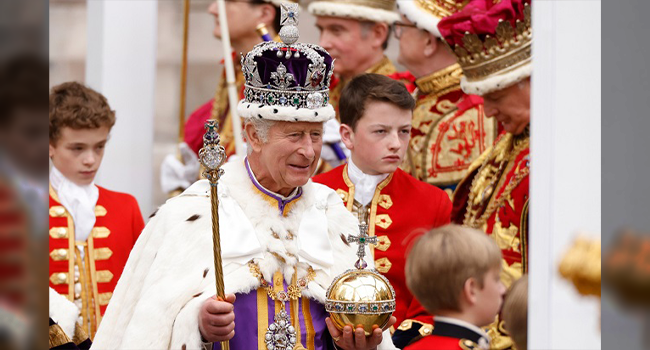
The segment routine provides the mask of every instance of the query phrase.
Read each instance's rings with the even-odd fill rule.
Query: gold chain
[[[274,292],[272,284],[265,280],[258,265],[253,262],[249,262],[249,268],[252,275],[260,280],[262,287],[266,288],[269,298],[274,301],[277,300],[285,302],[291,300],[296,300],[300,298],[302,294],[302,290],[306,289],[309,283],[315,279],[315,272],[310,265],[308,269],[307,275],[301,278],[296,280],[297,271],[294,271],[294,277],[291,285],[288,286],[287,291],[283,290],[277,292]]]

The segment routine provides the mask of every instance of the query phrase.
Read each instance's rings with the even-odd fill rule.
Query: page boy
[[[378,244],[371,249],[377,270],[387,277],[395,289],[397,300],[395,315],[399,326],[393,335],[394,344],[402,349],[413,337],[430,332],[432,319],[407,289],[403,273],[406,257],[405,248],[412,239],[432,228],[447,224],[450,220],[451,204],[448,196],[438,188],[417,180],[397,167],[403,162],[409,141],[413,108],[415,101],[402,83],[378,74],[363,74],[350,81],[343,91],[339,107],[341,122],[341,140],[352,153],[348,163],[313,178],[315,182],[324,184],[337,191],[349,210],[358,218],[359,222],[368,224],[368,236],[378,236]]]
[[[500,309],[505,291],[505,287],[500,280],[501,264],[501,252],[494,240],[480,231],[456,225],[448,225],[430,231],[422,236],[415,242],[407,260],[405,273],[408,287],[428,312],[434,315],[435,323],[431,334],[423,337],[405,348],[409,350],[430,349],[489,349],[489,336],[480,328],[490,324],[495,318]]]
[[[50,248],[49,273],[50,287],[76,304],[81,311],[80,323],[92,340],[131,250],[144,226],[143,219],[135,198],[128,194],[110,191],[94,184],[94,179],[100,166],[110,131],[115,122],[115,112],[111,110],[105,97],[80,83],[68,82],[52,88],[49,99],[49,156],[51,161],[49,199],[49,244]]]

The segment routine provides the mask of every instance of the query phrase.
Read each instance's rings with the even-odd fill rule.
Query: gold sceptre
[[[203,174],[210,184],[211,212],[213,240],[213,249],[215,270],[217,298],[218,297],[225,301],[225,296],[221,255],[220,239],[219,220],[218,209],[219,205],[218,194],[218,181],[225,171],[220,167],[226,162],[226,153],[224,148],[220,143],[220,137],[218,133],[218,124],[216,120],[208,120],[205,124],[206,131],[203,137],[203,147],[199,152],[199,159],[205,170]],[[229,340],[221,341],[221,350],[229,350]]]

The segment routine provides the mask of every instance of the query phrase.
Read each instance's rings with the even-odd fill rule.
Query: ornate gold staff
[[[226,159],[226,155],[224,147],[220,145],[220,137],[217,132],[218,128],[218,124],[216,120],[208,120],[205,124],[206,133],[203,138],[203,147],[199,152],[199,159],[205,170],[203,174],[210,184],[211,211],[213,240],[213,248],[215,271],[217,296],[225,301],[225,296],[222,265],[220,241],[219,220],[218,210],[219,204],[217,187],[218,181],[224,172],[221,168]],[[221,350],[229,350],[229,340],[221,341]]]

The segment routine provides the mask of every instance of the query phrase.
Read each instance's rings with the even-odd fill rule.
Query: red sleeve
[[[450,223],[451,219],[452,203],[447,194],[443,192],[444,196],[440,200],[438,215],[436,222],[435,227],[443,226]]]
[[[188,118],[185,125],[185,131],[184,140],[193,151],[198,155],[198,152],[203,145],[204,125],[207,120],[211,118],[214,99],[212,99],[195,110]]]
[[[133,241],[135,245],[135,243],[144,228],[144,221],[137,201],[133,196],[132,198],[133,202],[132,207],[133,207],[132,212],[133,217],[132,218],[132,229]]]

